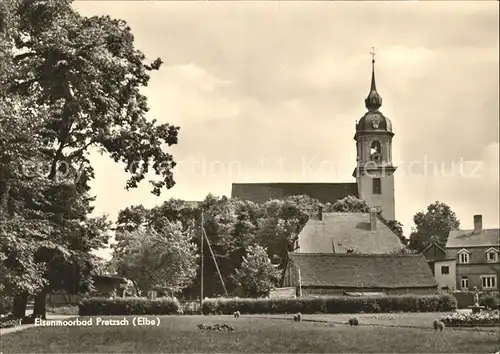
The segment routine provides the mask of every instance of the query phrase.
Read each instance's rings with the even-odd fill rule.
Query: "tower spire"
[[[365,100],[365,105],[368,110],[373,111],[378,110],[382,104],[382,99],[380,95],[378,93],[376,89],[375,76],[375,68],[374,70],[375,58],[376,53],[374,47],[372,47],[372,51],[370,53],[372,57],[372,73],[370,91],[368,96]]]

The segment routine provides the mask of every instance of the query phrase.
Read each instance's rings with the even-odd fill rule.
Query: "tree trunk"
[[[136,292],[136,296],[138,296],[138,298],[141,294],[139,289],[135,281],[133,280],[132,279],[132,283],[134,287]]]
[[[13,315],[17,318],[24,318],[26,314],[26,310],[28,297],[28,293],[23,293],[15,295],[13,303],[13,310],[12,308]]]
[[[43,290],[42,292],[36,295],[35,300],[33,312],[33,317],[38,318],[46,319],[46,300],[47,294],[46,290]]]

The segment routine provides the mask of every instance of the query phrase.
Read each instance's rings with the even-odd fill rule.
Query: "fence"
[[[47,304],[50,306],[57,306],[74,305],[78,305],[78,304],[80,300],[80,296],[78,295],[65,294],[61,293],[56,293],[58,294],[48,294],[47,297]]]
[[[186,314],[200,313],[201,311],[200,307],[200,303],[199,301],[185,300],[179,300],[181,307]]]

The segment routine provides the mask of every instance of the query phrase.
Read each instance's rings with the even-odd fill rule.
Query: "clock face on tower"
[[[376,115],[372,118],[372,125],[374,129],[378,129],[379,128],[380,120],[380,116]]]

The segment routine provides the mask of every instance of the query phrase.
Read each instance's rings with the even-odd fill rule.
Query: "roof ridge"
[[[423,255],[419,254],[397,253],[372,254],[354,253],[311,253],[289,252],[289,255],[296,256],[317,256],[340,257],[371,257],[375,258],[404,257],[420,257]]]
[[[324,182],[309,181],[305,182],[233,182],[232,185],[239,184],[276,184],[274,185],[283,184],[322,184],[335,185],[351,184],[353,185],[358,183],[354,182]]]
[[[367,212],[339,212],[333,211],[331,212],[323,212],[324,216],[326,214],[363,214],[368,215],[371,213]]]
[[[458,230],[450,230],[450,232],[474,232],[474,229],[460,229]],[[482,231],[492,231],[492,230],[496,231],[500,231],[500,228],[483,228]]]

